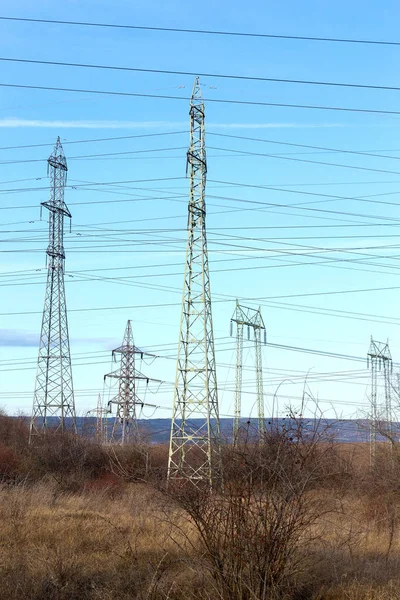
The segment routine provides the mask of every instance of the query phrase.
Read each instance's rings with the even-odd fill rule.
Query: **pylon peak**
[[[198,76],[195,79],[192,92],[191,100],[191,104],[199,102],[203,102],[202,92],[200,80]]]

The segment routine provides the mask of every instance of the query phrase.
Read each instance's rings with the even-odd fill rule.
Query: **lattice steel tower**
[[[236,380],[234,402],[235,400],[234,414],[233,437],[233,444],[237,445],[240,425],[241,409],[242,379],[243,361],[243,347],[244,327],[247,326],[247,335],[249,341],[250,339],[250,331],[253,330],[253,335],[255,355],[256,388],[257,398],[258,429],[260,437],[265,434],[264,398],[263,385],[261,344],[262,342],[262,331],[264,344],[266,343],[266,331],[260,308],[256,309],[241,306],[237,299],[235,311],[231,319],[231,336],[233,333],[233,324],[235,323],[237,327],[236,332]]]
[[[206,160],[205,139],[204,107],[199,80],[196,77],[190,104],[190,145],[187,155],[187,165],[190,175],[190,189],[188,209],[188,235],[177,365],[169,454],[168,479],[187,479],[196,484],[204,481],[211,486],[217,487],[222,479],[219,417],[216,370],[211,304],[211,298],[206,233],[206,216],[205,193],[207,166]]]
[[[371,341],[367,356],[367,366],[371,368],[371,407],[370,430],[370,441],[371,465],[374,465],[376,454],[376,443],[377,433],[381,423],[384,422],[385,431],[390,442],[392,439],[392,421],[391,388],[392,385],[391,378],[393,370],[393,364],[388,342],[385,343],[374,341],[371,336]],[[383,410],[378,404],[378,371],[383,371],[384,389],[384,405]]]
[[[99,443],[106,443],[108,435],[107,426],[107,410],[104,408],[102,396],[99,392],[98,397],[98,401],[96,411],[96,438]]]
[[[137,416],[136,407],[150,406],[138,398],[137,391],[137,380],[144,380],[148,386],[149,381],[159,381],[146,376],[137,370],[135,364],[137,354],[142,358],[146,355],[149,356],[155,356],[144,352],[135,346],[131,323],[128,319],[123,340],[122,345],[112,351],[112,358],[116,362],[116,356],[120,353],[120,369],[104,375],[104,381],[107,378],[115,378],[119,380],[119,386],[118,393],[108,404],[110,413],[113,404],[116,404],[116,414],[111,435],[111,442],[123,444],[130,442],[138,442],[140,438],[137,420]]]
[[[54,429],[64,431],[67,427],[65,419],[69,417],[71,421],[71,429],[76,431],[76,420],[67,317],[67,313],[64,280],[64,268],[65,256],[63,244],[64,228],[64,217],[72,218],[64,200],[64,190],[67,174],[67,162],[58,136],[55,147],[48,160],[48,172],[50,176],[50,201],[40,204],[49,211],[49,244],[46,252],[48,265],[46,290],[39,349],[38,364],[30,431],[30,438],[42,432],[49,424],[48,417],[59,417]]]
[[[99,392],[98,396],[97,407],[93,409],[88,410],[86,414],[86,420],[96,418],[95,426],[95,430],[92,434],[92,436],[94,432],[94,439],[100,444],[107,443],[107,424],[109,411],[103,405],[103,401],[102,396]]]

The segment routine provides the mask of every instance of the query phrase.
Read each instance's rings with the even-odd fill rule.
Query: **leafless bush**
[[[194,554],[201,555],[214,580],[218,597],[228,600],[270,600],[294,589],[297,577],[306,568],[308,559],[306,550],[321,534],[316,526],[321,518],[336,506],[320,491],[316,492],[332,474],[337,475],[338,463],[333,442],[325,429],[310,428],[310,423],[291,414],[287,424],[270,430],[256,443],[245,443],[225,453],[226,474],[223,494],[212,493],[208,487],[196,487],[192,485],[174,485],[168,492],[188,516],[198,537],[185,534]],[[177,527],[182,534],[182,525],[178,523]]]
[[[94,442],[88,441],[72,433],[60,433],[49,431],[43,435],[37,437],[29,449],[30,467],[30,476],[37,479],[50,476],[64,489],[70,491],[79,491],[86,480],[97,477],[106,470],[106,459],[102,448]]]
[[[0,439],[2,444],[10,446],[22,448],[26,448],[28,441],[28,420],[25,416],[13,417],[7,416],[4,412],[0,410]]]
[[[127,444],[123,446],[115,445],[110,445],[105,450],[108,458],[110,471],[126,481],[136,481],[159,482],[165,479],[166,475],[167,457],[167,448],[164,446],[159,447],[137,442],[136,444]]]

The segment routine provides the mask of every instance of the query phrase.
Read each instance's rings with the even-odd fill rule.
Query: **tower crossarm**
[[[136,346],[132,345],[128,344],[124,344],[119,347],[115,348],[112,352],[113,354],[122,353],[133,353],[138,355],[142,358],[145,356],[149,356],[154,357],[157,355],[147,353]]]
[[[50,202],[43,202],[42,201],[41,206],[47,209],[51,212],[57,213],[61,213],[69,218],[73,218],[68,208],[65,204],[61,207],[57,206]]]
[[[374,340],[371,337],[371,341],[367,356],[370,359],[374,359],[386,361],[392,361],[392,358],[388,342],[381,342]]]
[[[242,305],[237,301],[236,307],[233,315],[231,319],[232,322],[250,327],[254,329],[261,329],[265,330],[265,325],[262,317],[260,308],[256,309],[246,307]]]
[[[164,383],[164,380],[155,379],[147,376],[141,373],[135,369],[134,372],[130,373],[129,377],[133,379],[146,381],[148,385],[151,382],[160,383]],[[104,382],[108,378],[113,378],[120,379],[126,377],[126,373],[123,372],[119,369],[104,375]]]

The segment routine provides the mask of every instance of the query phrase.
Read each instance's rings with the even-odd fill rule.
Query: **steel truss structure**
[[[140,442],[140,434],[137,419],[137,406],[152,406],[140,400],[137,394],[137,382],[141,380],[145,381],[147,386],[150,381],[162,383],[160,381],[147,377],[137,370],[135,365],[136,357],[155,356],[144,352],[135,346],[132,328],[130,319],[128,319],[125,331],[122,345],[116,348],[112,352],[112,358],[116,363],[117,355],[120,355],[120,366],[118,370],[109,373],[104,376],[104,381],[108,378],[115,378],[119,380],[118,394],[108,402],[108,410],[112,413],[112,405],[116,404],[116,414],[110,439],[111,443],[118,443],[123,444]]]
[[[253,331],[253,336],[255,355],[256,389],[257,397],[258,432],[260,437],[264,436],[265,429],[264,399],[262,365],[262,354],[261,350],[262,338],[262,331],[264,344],[266,343],[266,331],[260,308],[256,309],[251,308],[240,305],[237,299],[235,311],[231,319],[231,336],[233,333],[233,325],[236,324],[236,379],[234,403],[233,445],[238,443],[240,425],[241,409],[242,380],[243,360],[243,350],[244,328],[247,327],[247,337],[250,341],[250,332]]]
[[[109,410],[103,406],[102,396],[99,392],[98,397],[97,407],[94,409],[90,409],[86,414],[86,419],[94,417],[96,420],[94,434],[94,439],[100,444],[107,443],[108,435],[107,426],[108,422],[108,418]]]
[[[59,136],[54,149],[48,160],[48,172],[50,176],[50,200],[40,205],[49,211],[49,242],[47,250],[47,281],[40,339],[37,372],[32,415],[30,426],[30,441],[49,426],[49,417],[57,417],[56,422],[50,423],[56,431],[64,431],[67,427],[66,419],[70,418],[70,428],[76,432],[76,420],[70,351],[64,278],[64,269],[65,255],[63,243],[64,233],[64,217],[72,218],[64,199],[64,191],[67,174],[67,163]]]
[[[367,365],[371,370],[371,392],[370,439],[370,447],[371,465],[374,466],[376,455],[376,443],[378,430],[381,429],[380,433],[384,433],[388,441],[392,441],[393,437],[392,426],[392,413],[391,396],[393,364],[388,342],[384,343],[376,341],[371,337],[370,345],[367,356]],[[378,372],[382,372],[384,384],[384,405],[383,410],[378,404]]]
[[[205,114],[199,79],[196,78],[190,103],[190,145],[187,155],[187,169],[190,175],[190,189],[188,209],[188,235],[184,281],[175,388],[169,451],[168,480],[183,479],[198,485],[204,482],[211,487],[218,487],[222,480],[220,427],[214,342],[211,305],[211,297],[206,232],[206,216],[205,193],[207,168],[205,142]]]

